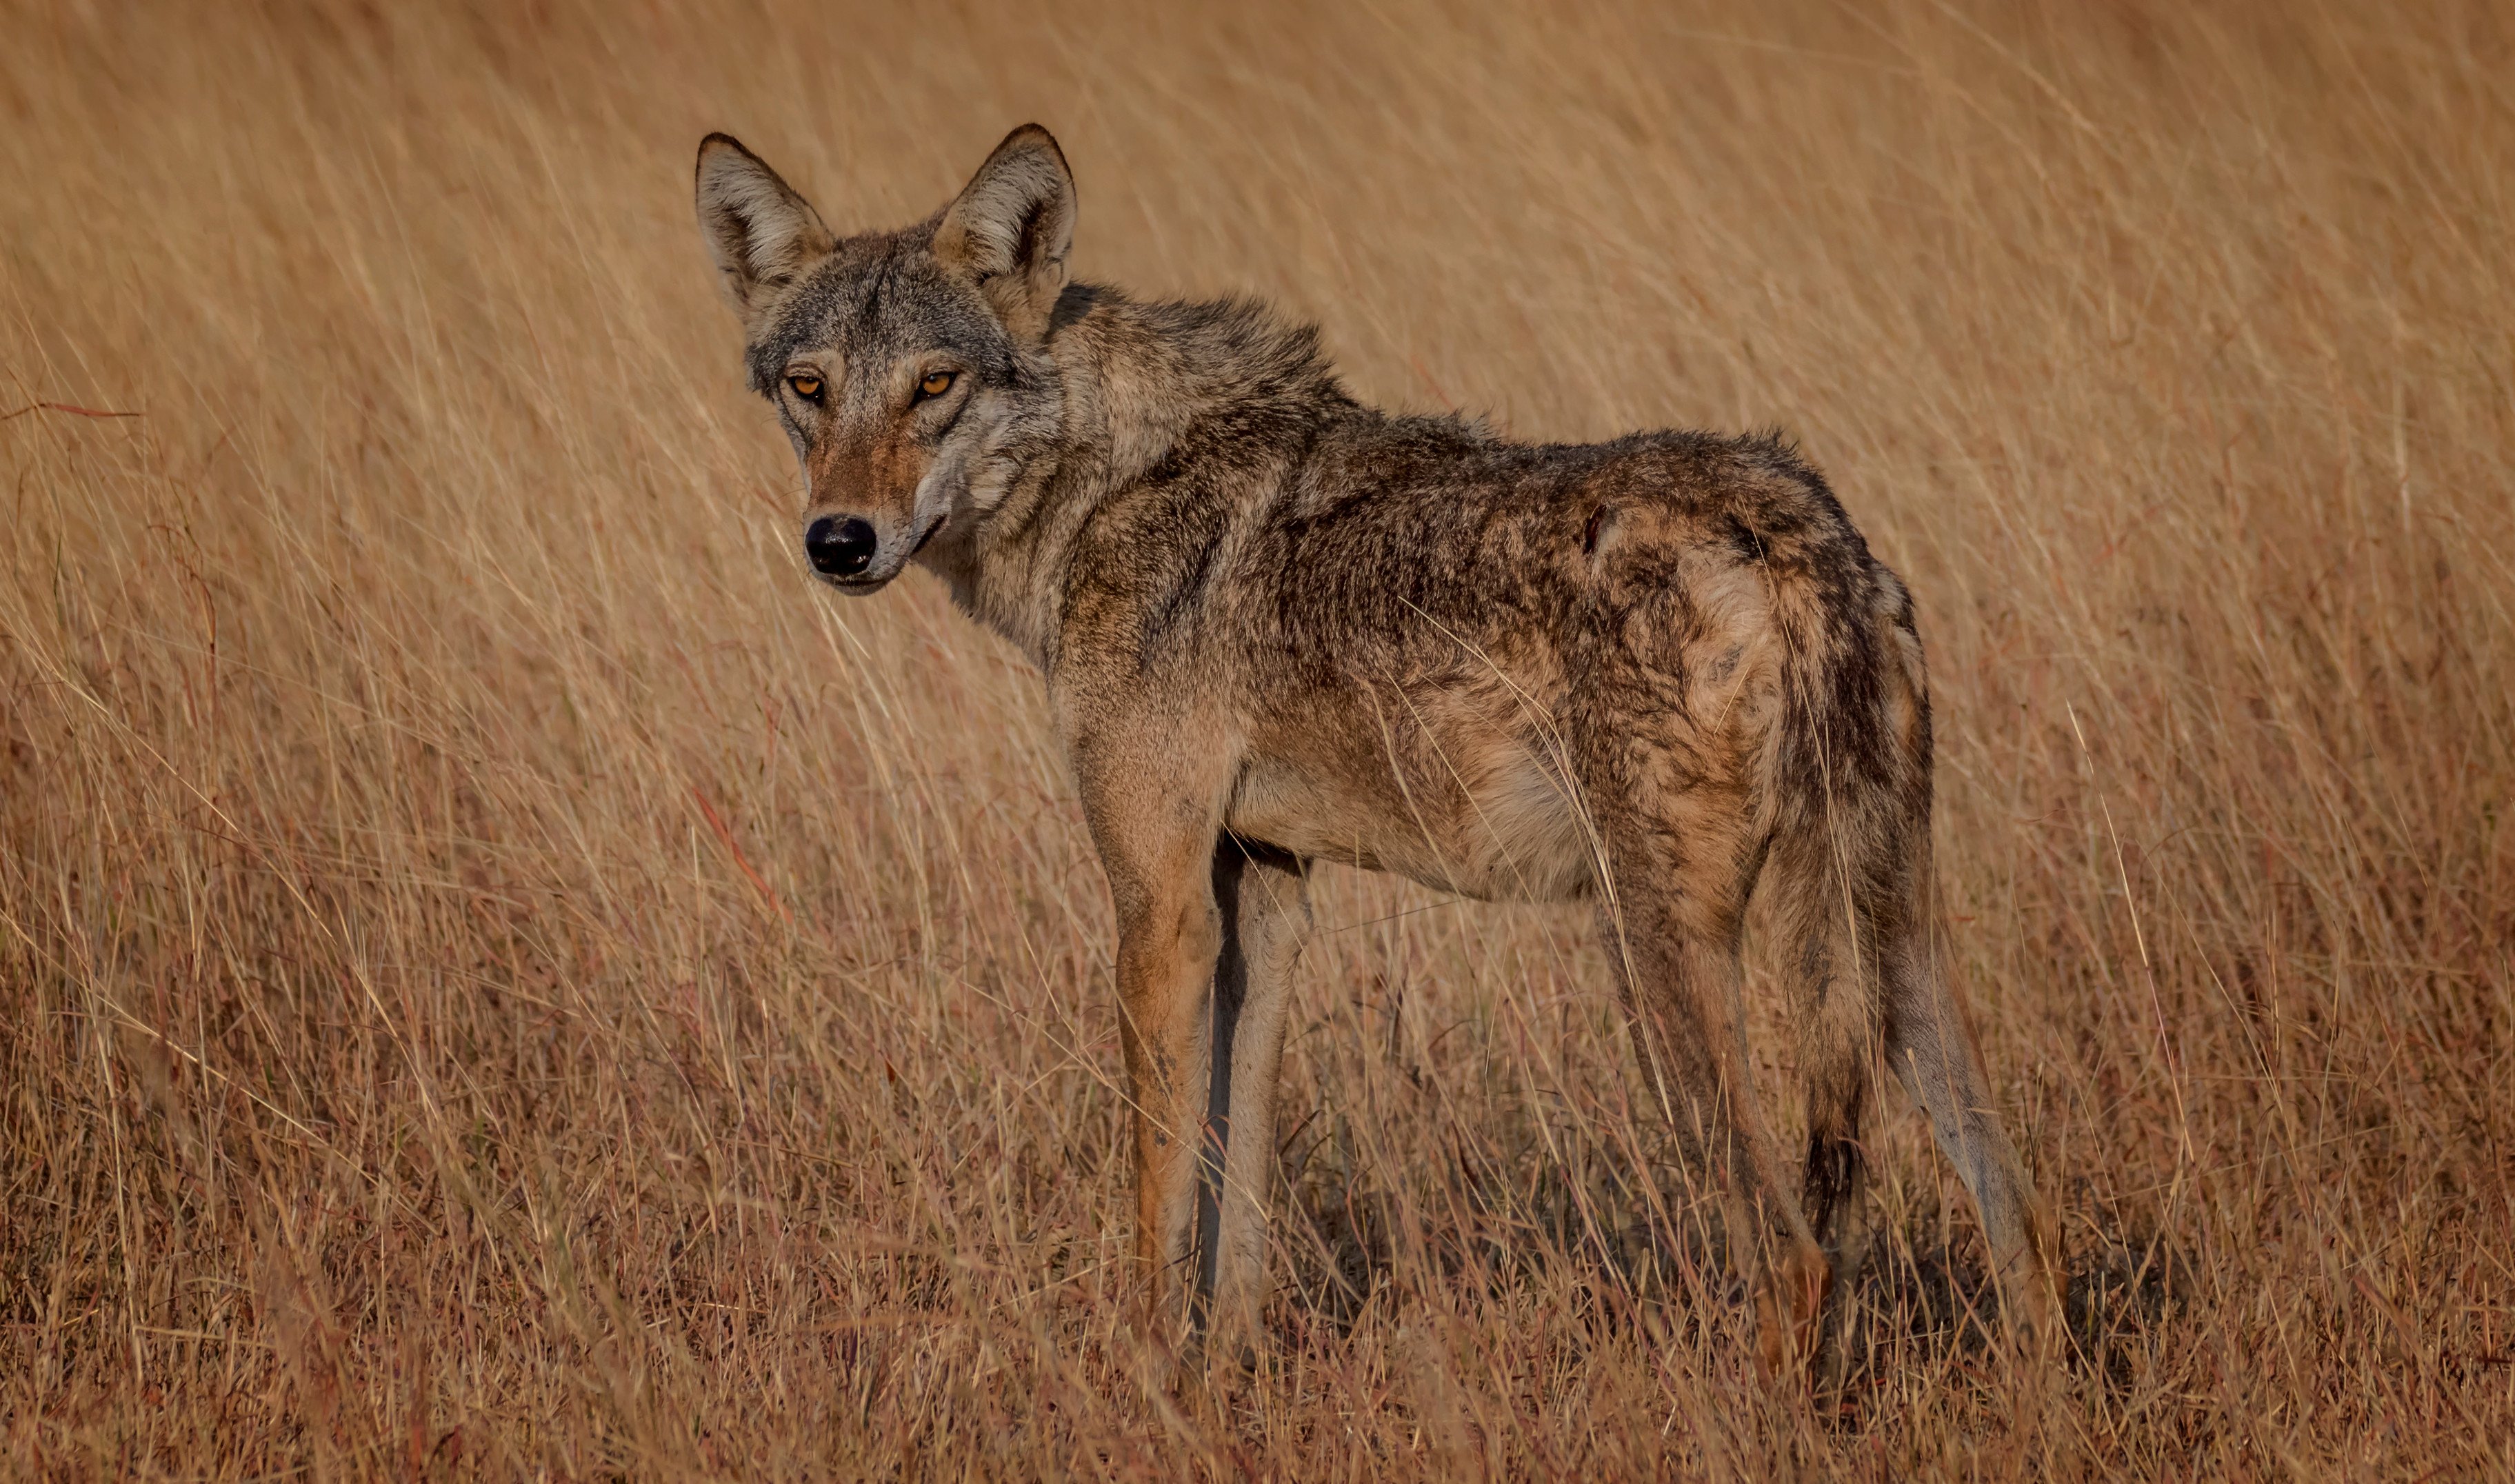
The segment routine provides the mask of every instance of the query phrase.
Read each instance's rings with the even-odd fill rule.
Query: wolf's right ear
[[[697,157],[695,190],[697,216],[712,256],[722,273],[726,295],[748,327],[779,290],[835,249],[835,240],[811,206],[771,169],[730,136],[715,132],[702,141]]]

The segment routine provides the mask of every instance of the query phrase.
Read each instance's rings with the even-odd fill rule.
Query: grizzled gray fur
[[[1306,928],[1309,863],[1342,861],[1477,897],[1588,902],[1617,968],[1647,1084],[1727,1212],[1732,1251],[1752,1281],[1759,1359],[1775,1375],[1796,1354],[1839,1378],[1841,1290],[1865,1253],[1860,1138],[1881,1060],[1919,1103],[1979,1207],[2011,1314],[2045,1340],[2054,1334],[2055,1227],[1999,1120],[1978,1050],[1940,958],[1932,862],[1930,709],[1912,601],[1817,474],[1777,439],[1662,432],[1582,446],[1520,443],[1455,417],[1396,416],[1359,404],[1339,383],[1315,336],[1249,303],[1147,303],[1066,275],[1077,196],[1059,146],[1035,125],[1010,134],[951,204],[915,227],[840,238],[768,166],[721,134],[700,146],[697,213],[747,337],[751,385],[774,406],[805,474],[805,556],[842,592],[872,593],[915,560],[1039,666],[1116,906],[1124,1052],[1133,1095],[1142,1323],[1154,1337],[1253,1336],[1263,1282],[1286,983]],[[1812,1133],[1797,1181],[1792,1179],[1749,1075],[1738,953],[1744,910],[1759,882],[1775,896]]]

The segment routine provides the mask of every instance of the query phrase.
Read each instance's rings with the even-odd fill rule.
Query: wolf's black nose
[[[860,517],[822,516],[809,524],[804,539],[807,555],[816,572],[836,577],[851,577],[863,571],[871,563],[879,543],[873,524]]]

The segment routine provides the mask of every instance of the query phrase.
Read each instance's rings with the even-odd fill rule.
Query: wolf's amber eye
[[[788,384],[798,396],[807,401],[816,402],[820,400],[823,390],[823,381],[815,375],[799,374],[788,377]]]
[[[938,397],[950,390],[955,380],[955,373],[948,371],[937,371],[928,374],[921,382],[918,389],[922,397],[928,398]]]

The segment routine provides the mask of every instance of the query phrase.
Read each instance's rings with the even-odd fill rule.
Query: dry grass
[[[20,8],[0,62],[0,411],[48,402],[0,424],[0,1456],[10,1473],[90,1476],[1416,1476],[1973,1472],[2454,1477],[2515,1468],[2515,32],[2504,11],[2049,4],[2025,11],[1917,1],[1537,17],[1365,2],[1237,16],[570,7],[381,16],[370,6]],[[1858,1402],[1836,1419],[1758,1399],[1731,1307],[1670,1233],[1659,1194],[1681,1196],[1578,915],[1471,907],[1332,872],[1298,997],[1273,1355],[1219,1427],[1147,1400],[1112,1333],[1124,1192],[1104,891],[1043,728],[1037,680],[922,577],[850,604],[800,577],[790,457],[740,376],[686,200],[695,139],[729,127],[798,178],[841,226],[893,225],[936,206],[1007,127],[1034,115],[1060,132],[1083,189],[1079,270],[1152,293],[1255,289],[1317,318],[1365,395],[1483,409],[1527,435],[1778,423],[1801,437],[1920,597],[1942,711],[1942,837],[1960,961],[2008,1114],[2066,1216],[2086,1362],[2048,1407],[2029,1407],[1962,1320],[1981,1284],[1973,1216],[1898,1098],[1878,1146],[1884,1221]]]

